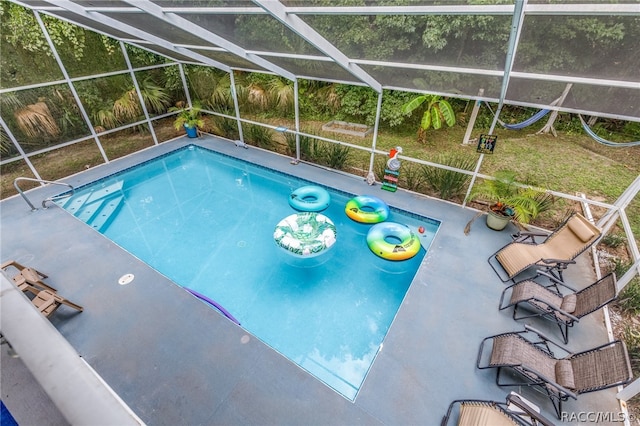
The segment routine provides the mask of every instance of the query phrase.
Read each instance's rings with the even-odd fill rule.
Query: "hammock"
[[[550,112],[552,110],[546,109],[542,109],[535,114],[529,118],[520,123],[508,124],[504,122],[499,119],[497,120],[499,124],[508,129],[513,130],[519,130],[527,127],[533,124],[538,121]],[[486,101],[485,103],[495,117],[495,114],[488,103]]]
[[[604,139],[600,137],[595,133],[593,131],[587,124],[584,120],[581,115],[578,115],[581,122],[583,128],[588,135],[597,142],[604,145],[612,147],[627,147],[636,146],[640,145],[640,141],[629,142],[625,143],[618,143],[609,141]]]

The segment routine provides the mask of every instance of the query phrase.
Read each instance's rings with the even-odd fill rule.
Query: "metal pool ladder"
[[[62,194],[45,198],[42,202],[42,208],[47,209],[46,203],[50,201],[55,201],[59,199],[70,197],[74,194],[75,188],[71,185],[66,183],[60,182],[50,181],[25,177],[19,177],[14,180],[14,186],[18,192],[25,201],[31,208],[31,211],[39,210],[31,202],[23,191],[18,184],[19,181],[28,181],[41,183],[48,184],[60,185],[69,187],[70,191]]]

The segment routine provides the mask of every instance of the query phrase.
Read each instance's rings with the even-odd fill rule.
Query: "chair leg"
[[[543,317],[546,315],[542,313],[536,313],[526,314],[519,316],[517,315],[518,311],[519,304],[517,302],[515,305],[514,303],[513,319],[517,321],[520,320],[532,318]]]
[[[559,322],[557,322],[558,326],[559,326],[560,332],[562,336],[564,344],[568,344],[568,329],[569,327],[567,323]]]
[[[555,398],[554,396],[550,395],[549,396],[549,397],[551,401],[558,419],[561,419],[562,407],[562,399],[560,398]]]

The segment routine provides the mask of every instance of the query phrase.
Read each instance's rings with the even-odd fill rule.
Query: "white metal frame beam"
[[[356,64],[352,62],[349,58],[299,17],[294,14],[290,14],[285,6],[277,0],[252,0],[288,28],[306,40],[335,61],[335,63],[357,78],[365,83],[379,93],[382,93],[382,85],[375,79]]]
[[[295,80],[295,75],[288,71],[256,55],[248,53],[245,49],[206,29],[174,13],[168,13],[160,6],[147,0],[122,0],[161,20],[191,33],[195,36],[213,44],[220,46],[230,52],[266,69],[291,80]],[[230,67],[226,67],[225,71],[230,72]]]
[[[514,13],[513,13],[509,44],[505,60],[504,75],[498,104],[493,121],[489,130],[489,134],[493,134],[494,129],[497,123],[500,112],[503,106],[508,88],[510,76],[514,61],[521,32],[524,19],[524,9],[528,0],[516,0]],[[485,154],[481,153],[478,160],[463,203],[464,207],[472,191],[482,163]]]
[[[478,5],[386,6],[331,6],[327,7],[319,6],[299,6],[287,7],[287,13],[299,15],[489,15],[513,15],[514,5]],[[525,14],[546,15],[640,15],[640,5],[632,3],[615,4],[611,3],[587,3],[551,4],[531,4],[526,7]],[[169,6],[162,9],[168,13],[229,14],[250,14],[263,15],[268,13],[260,7],[243,6],[239,7],[234,6],[224,7],[215,6],[207,7],[193,7],[187,6],[177,7]],[[85,10],[93,12],[122,12],[128,13],[140,11],[135,7],[86,6]],[[48,6],[28,5],[29,8],[44,11],[56,11],[56,6]]]
[[[514,11],[514,5],[438,5],[434,6],[361,6],[339,7],[317,7],[307,6],[289,7],[287,12],[300,15],[304,14],[323,15],[490,15],[511,15]],[[640,7],[636,4],[621,4],[603,3],[599,4],[587,3],[582,4],[572,3],[570,4],[530,4],[525,9],[525,14],[550,15],[640,15]]]

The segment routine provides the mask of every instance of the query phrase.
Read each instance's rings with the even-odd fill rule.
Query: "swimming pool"
[[[178,284],[213,299],[240,321],[242,327],[349,399],[355,398],[426,252],[424,247],[414,258],[400,262],[384,261],[367,248],[366,235],[370,226],[353,222],[344,212],[345,205],[353,195],[329,189],[332,203],[322,213],[333,221],[337,230],[337,241],[329,251],[309,261],[297,259],[277,247],[273,239],[274,228],[279,221],[295,212],[288,204],[289,193],[310,182],[195,146],[188,146],[78,189],[73,197],[59,202],[63,207]],[[420,240],[425,248],[429,248],[440,222],[391,208],[389,220],[406,224],[415,229],[421,226],[426,229]]]

